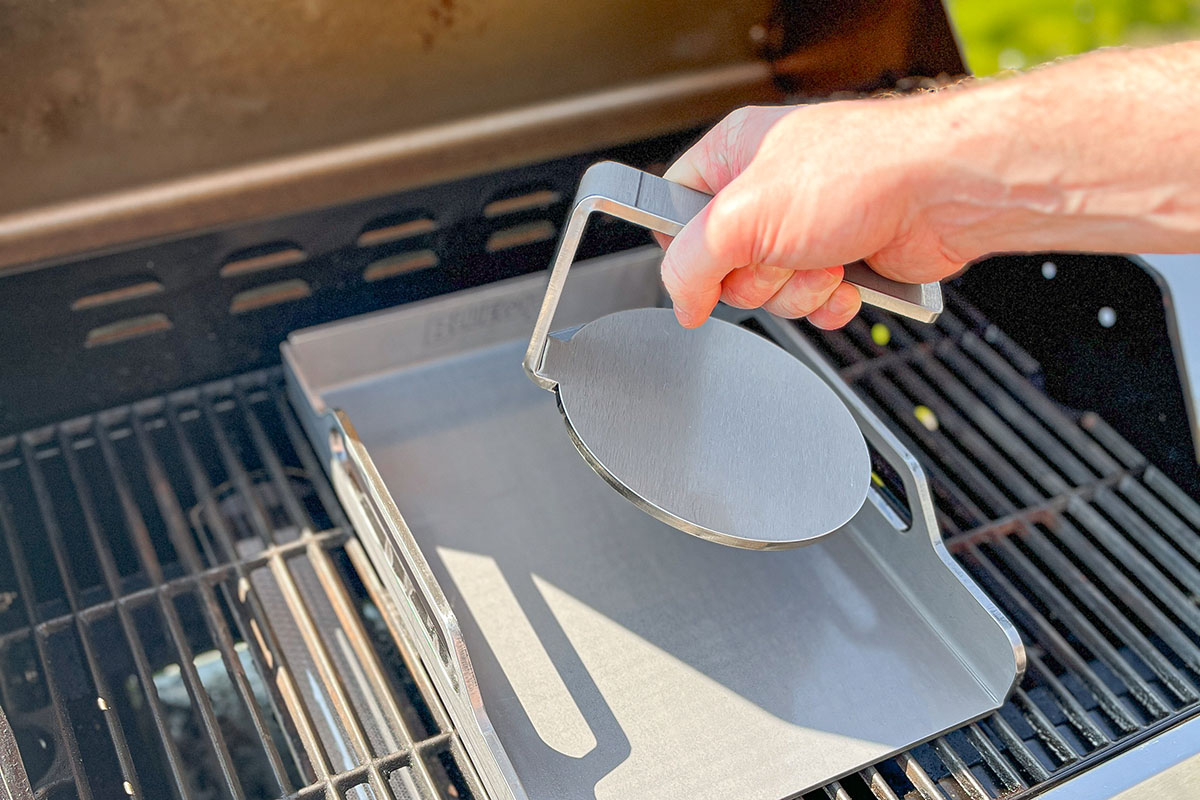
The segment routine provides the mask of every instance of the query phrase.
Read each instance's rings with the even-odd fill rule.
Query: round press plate
[[[647,308],[614,313],[583,326],[566,342],[557,346],[549,376],[557,381],[560,406],[577,448],[597,472],[643,510],[683,531],[724,544],[756,549],[794,548],[834,531],[850,520],[865,502],[871,466],[865,441],[851,414],[830,387],[794,356],[749,330],[714,318],[695,330],[682,329],[669,309]]]

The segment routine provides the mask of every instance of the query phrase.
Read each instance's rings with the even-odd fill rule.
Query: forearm
[[[1136,51],[1105,51],[1014,78],[941,93],[918,101],[930,105],[930,126],[915,146],[928,146],[935,155],[913,173],[917,191],[926,196],[927,223],[941,232],[945,246],[966,261],[991,252],[1053,250],[1132,252],[1200,252],[1200,42]]]

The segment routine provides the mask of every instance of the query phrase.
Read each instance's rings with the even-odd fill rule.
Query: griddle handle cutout
[[[542,371],[547,339],[569,268],[575,257],[588,217],[594,212],[602,212],[667,235],[675,235],[708,204],[712,196],[617,162],[605,161],[592,165],[583,175],[567,224],[564,228],[552,267],[547,290],[524,361],[524,367],[531,380],[546,390],[554,390],[557,382]],[[944,308],[940,283],[909,284],[893,281],[874,272],[865,262],[859,261],[845,266],[845,280],[858,288],[863,302],[922,322],[934,322]]]

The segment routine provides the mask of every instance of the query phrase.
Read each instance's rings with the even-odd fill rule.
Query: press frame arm
[[[591,166],[583,176],[552,265],[547,289],[522,365],[533,383],[547,390],[554,390],[558,383],[541,372],[551,326],[570,266],[574,260],[589,217],[593,212],[602,212],[669,236],[675,235],[712,200],[712,196],[616,162],[606,161]],[[858,288],[863,302],[922,322],[934,322],[943,310],[941,286],[937,283],[907,284],[893,281],[875,273],[864,261],[845,265],[844,280]]]

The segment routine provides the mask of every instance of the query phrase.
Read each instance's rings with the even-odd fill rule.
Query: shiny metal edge
[[[1038,796],[1046,800],[1194,800],[1200,792],[1200,717],[1194,716],[1146,740],[1135,747],[1089,768],[1075,776],[1062,781]]]
[[[346,414],[335,409],[324,416],[332,431],[345,445],[340,453],[334,444],[330,474],[336,490],[358,532],[374,531],[375,536],[359,535],[378,570],[388,565],[398,580],[382,581],[396,602],[412,613],[402,616],[410,638],[443,699],[447,711],[464,743],[463,748],[492,800],[529,800],[489,719],[458,621],[422,552]],[[367,515],[373,516],[383,524],[372,524]]]
[[[2,708],[0,708],[0,800],[34,800],[34,795],[27,776],[15,737]]]
[[[766,63],[746,62],[591,93],[239,167],[61,203],[0,216],[0,273],[30,268],[40,262],[107,247],[305,211],[633,141],[701,125],[742,104],[781,100]]]
[[[1151,276],[1162,292],[1168,333],[1181,385],[1195,456],[1200,462],[1200,354],[1200,313],[1192,302],[1200,288],[1200,255],[1168,255],[1142,254],[1129,258]]]
[[[577,434],[575,428],[570,424],[561,402],[561,397],[556,390],[555,395],[559,411],[563,416],[568,436],[583,459],[607,484],[644,513],[676,529],[705,540],[728,547],[761,551],[773,551],[794,549],[812,544],[824,538],[828,533],[796,541],[782,541],[751,539],[731,535],[705,527],[682,518],[641,496],[612,473]],[[841,524],[846,525],[861,510],[857,507],[853,514]]]
[[[787,349],[802,360],[830,385],[858,421],[869,443],[900,475],[909,499],[912,524],[905,535],[922,536],[945,567],[988,614],[1011,646],[1015,670],[1009,682],[1003,685],[986,680],[960,649],[952,648],[994,699],[996,709],[1001,706],[1010,692],[1018,685],[1024,673],[1027,661],[1025,647],[1015,626],[987,594],[983,591],[950,554],[943,542],[927,477],[920,463],[898,438],[837,373],[835,369],[791,323],[761,312],[754,317]],[[881,566],[905,596],[920,608],[924,617],[937,627],[940,615],[904,589],[905,583],[894,571],[887,558],[879,558]],[[882,511],[886,503],[873,490],[867,497]],[[943,633],[943,638],[949,642],[953,638]]]

